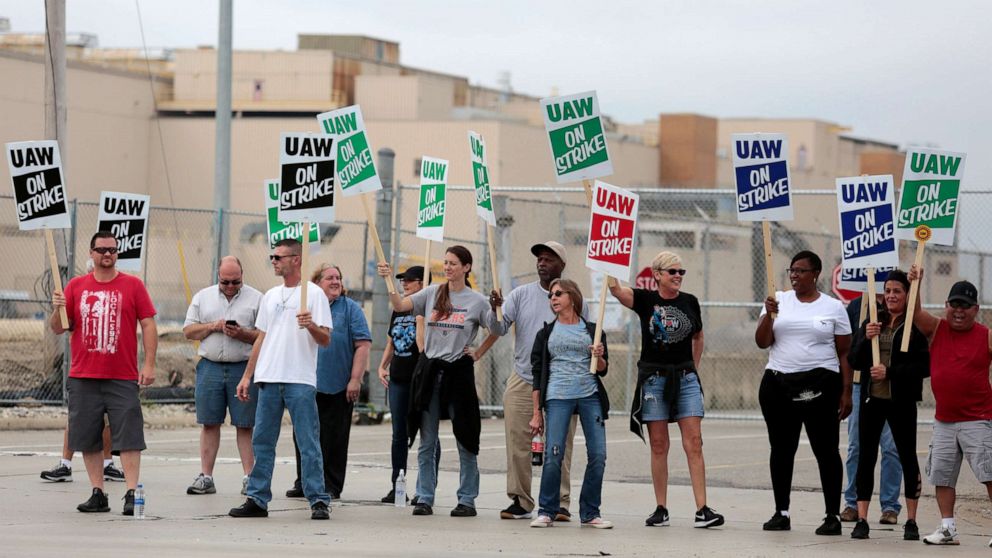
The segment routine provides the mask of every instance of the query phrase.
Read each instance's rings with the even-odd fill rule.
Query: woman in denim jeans
[[[642,341],[637,383],[631,407],[630,430],[643,439],[642,423],[647,423],[651,452],[651,471],[657,508],[645,521],[646,526],[667,526],[670,520],[667,503],[669,435],[668,428],[670,421],[678,422],[687,459],[696,508],[694,526],[698,528],[714,527],[724,524],[724,518],[707,505],[704,458],[702,449],[701,422],[704,415],[702,390],[697,371],[704,344],[702,319],[699,303],[696,296],[680,291],[685,273],[680,256],[664,250],[653,259],[651,269],[657,285],[655,290],[625,287],[610,278],[610,292],[624,305],[637,313],[641,323]]]
[[[582,319],[582,295],[576,283],[570,280],[555,279],[549,285],[550,306],[557,318],[546,325],[536,336],[531,355],[534,389],[533,393],[534,413],[530,425],[532,434],[536,435],[546,428],[546,445],[539,500],[539,515],[531,522],[531,527],[550,527],[559,510],[561,470],[567,435],[572,415],[578,413],[586,441],[587,464],[580,497],[580,525],[603,529],[612,528],[613,523],[600,517],[601,492],[606,459],[605,421],[608,417],[609,401],[600,377],[606,375],[608,366],[605,338],[597,345],[592,344],[596,325]],[[589,373],[592,357],[596,358],[596,374]]]

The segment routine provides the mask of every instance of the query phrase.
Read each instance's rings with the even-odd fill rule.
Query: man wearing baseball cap
[[[928,337],[930,344],[931,385],[936,403],[935,419],[928,463],[928,478],[935,487],[937,504],[943,521],[934,532],[923,539],[925,544],[944,545],[958,545],[959,541],[954,518],[955,487],[962,460],[967,460],[977,479],[984,484],[992,500],[992,386],[989,382],[989,370],[992,363],[992,336],[988,327],[975,321],[979,310],[977,288],[969,281],[959,281],[952,286],[946,300],[943,318],[922,310],[920,301],[917,297],[913,324]],[[909,274],[910,281],[922,278],[923,270],[914,265]]]
[[[503,398],[507,461],[507,495],[512,501],[511,505],[499,513],[502,519],[529,519],[536,503],[531,495],[532,474],[531,463],[531,441],[535,433],[529,425],[535,413],[533,380],[530,357],[535,337],[545,323],[556,319],[550,307],[548,289],[552,280],[560,278],[567,262],[565,247],[557,241],[548,241],[531,246],[531,252],[536,258],[537,281],[519,286],[511,291],[504,302],[500,292],[492,291],[490,301],[492,307],[503,306],[503,321],[496,321],[496,311],[491,314],[492,323],[487,325],[492,335],[503,336],[515,323],[514,348],[514,372],[508,379]],[[559,521],[568,521],[570,517],[568,506],[570,502],[570,463],[576,420],[574,415],[570,426],[562,468],[561,485],[561,508],[555,519]],[[587,310],[583,304],[583,318],[587,317]]]

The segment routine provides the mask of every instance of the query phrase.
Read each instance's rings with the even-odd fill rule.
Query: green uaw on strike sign
[[[445,160],[423,156],[421,166],[420,195],[417,222],[416,237],[438,242],[443,241],[446,204],[446,187],[449,162]]]
[[[964,171],[966,155],[962,153],[912,147],[907,150],[903,182],[896,219],[896,239],[915,240],[914,231],[919,225],[927,225],[931,230],[932,236],[928,242],[949,246],[953,245],[960,187]]]
[[[554,163],[556,177],[559,184],[611,175],[613,170],[609,155],[597,98],[595,91],[573,95],[540,99],[541,105]]]
[[[351,106],[317,115],[318,121],[324,133],[338,136],[336,172],[342,194],[346,197],[362,193],[372,192],[382,189],[381,183],[376,173],[361,110],[358,105]]]
[[[264,186],[268,245],[270,250],[275,248],[275,244],[279,241],[287,238],[291,238],[303,243],[303,224],[299,222],[290,222],[280,221],[278,217],[280,183],[278,179],[270,179],[265,181]],[[319,224],[311,221],[309,240],[311,248],[311,252],[315,252],[319,244]]]
[[[489,225],[496,226],[495,216],[492,204],[492,194],[488,169],[488,155],[482,135],[469,130],[468,134],[470,146],[470,157],[472,165],[472,172],[475,194],[477,214],[486,221]]]

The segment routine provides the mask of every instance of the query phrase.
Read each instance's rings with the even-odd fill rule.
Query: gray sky
[[[463,1],[406,0],[322,1],[312,0],[234,0],[234,48],[295,50],[297,32],[363,34],[400,42],[403,64],[469,77],[471,82],[494,86],[501,71],[510,71],[514,90],[542,96],[557,86],[562,94],[597,89],[602,111],[624,122],[638,122],[664,112],[694,112],[721,117],[813,117],[849,126],[855,135],[896,143],[930,145],[968,153],[964,187],[992,189],[992,107],[992,73],[988,66],[992,48],[992,2],[980,0],[894,0],[858,1],[748,0],[636,1],[543,0]],[[140,4],[149,47],[188,47],[216,43],[217,2],[209,0],[142,0]],[[141,44],[134,0],[67,0],[68,31],[96,33],[103,47],[135,47]],[[44,30],[43,0],[0,0],[0,16],[10,17],[14,32]]]

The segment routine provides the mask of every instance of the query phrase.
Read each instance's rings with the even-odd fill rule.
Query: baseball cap
[[[968,281],[959,281],[952,286],[947,297],[947,302],[961,301],[973,305],[977,305],[977,289],[973,284]]]
[[[395,275],[396,279],[419,280],[423,281],[424,273],[424,266],[411,266],[402,273]]]
[[[534,256],[538,256],[541,251],[544,250],[550,251],[557,255],[561,259],[563,263],[567,263],[565,249],[563,245],[555,241],[548,241],[536,244],[531,247],[531,251]]]

